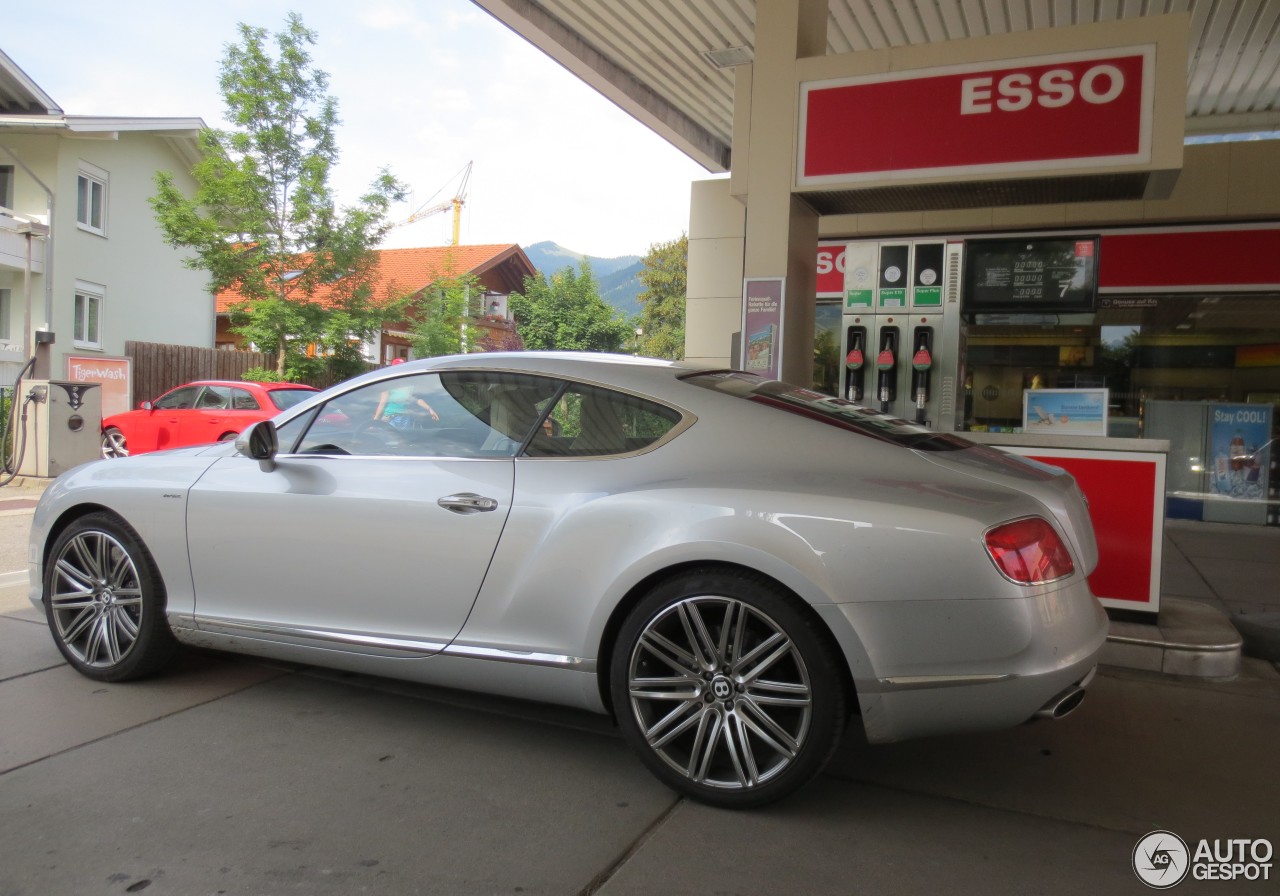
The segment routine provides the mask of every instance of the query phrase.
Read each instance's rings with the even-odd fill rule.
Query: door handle
[[[479,512],[488,512],[498,509],[498,500],[473,493],[459,493],[437,499],[438,505],[453,512],[461,514],[471,514]]]

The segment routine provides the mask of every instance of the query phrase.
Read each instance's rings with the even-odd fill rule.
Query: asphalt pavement
[[[1213,681],[1104,666],[1080,710],[1063,720],[986,733],[869,747],[852,727],[836,760],[812,785],[779,805],[747,812],[718,811],[676,796],[645,771],[606,719],[573,711],[303,667],[188,651],[165,675],[120,686],[90,681],[65,666],[22,584],[0,584],[0,896],[103,894],[673,894],[1147,893],[1131,866],[1139,839],[1156,829],[1176,833],[1188,844],[1243,839],[1279,844],[1280,674],[1274,664],[1246,656],[1235,680]],[[1194,547],[1166,553],[1166,563],[1185,563],[1177,588],[1192,592],[1192,570],[1209,593],[1179,596],[1220,601],[1210,560]],[[1185,879],[1175,890],[1194,893],[1275,893],[1275,868],[1267,881]],[[0,577],[9,570],[12,534],[3,504],[18,493],[0,491]],[[1238,585],[1271,595],[1276,580]]]

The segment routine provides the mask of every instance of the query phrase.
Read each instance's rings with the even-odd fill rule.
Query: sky
[[[314,66],[330,75],[329,93],[338,100],[340,160],[330,180],[340,203],[353,202],[384,166],[410,187],[413,198],[393,208],[392,218],[402,221],[421,206],[451,199],[466,163],[473,162],[461,223],[462,244],[555,242],[575,252],[600,257],[644,254],[652,244],[672,240],[687,232],[690,182],[713,176],[468,0],[292,0],[220,0],[211,4],[151,0],[46,0],[8,4],[0,31],[0,48],[69,115],[200,117],[211,127],[223,127],[224,106],[216,83],[225,46],[238,40],[237,23],[281,32],[292,9],[319,38],[311,49]],[[443,246],[451,240],[452,214],[447,212],[395,228],[383,247]]]

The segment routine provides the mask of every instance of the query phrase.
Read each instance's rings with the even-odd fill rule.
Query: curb
[[[1244,643],[1243,648],[1245,655],[1273,662],[1280,662],[1280,612],[1239,615],[1231,615],[1230,621],[1240,634]]]

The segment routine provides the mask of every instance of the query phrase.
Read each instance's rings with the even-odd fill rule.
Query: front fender
[[[125,520],[139,535],[155,560],[166,589],[168,614],[191,615],[195,606],[186,539],[186,510],[188,490],[216,458],[203,456],[200,449],[183,449],[177,451],[98,461],[77,468],[58,478],[43,494],[33,516],[29,545],[29,599],[38,607],[42,607],[44,562],[54,539],[73,519],[98,510],[106,510]]]

